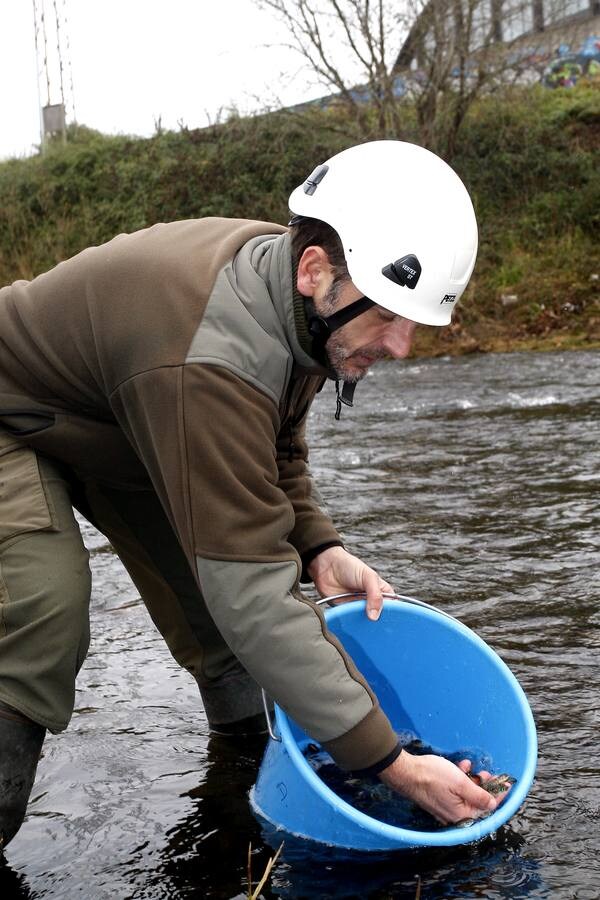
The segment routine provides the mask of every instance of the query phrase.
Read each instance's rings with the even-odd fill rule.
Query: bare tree
[[[408,23],[390,0],[274,0],[256,0],[258,7],[272,11],[282,21],[290,37],[288,47],[299,54],[326,91],[333,95],[328,102],[342,104],[349,112],[363,138],[377,138],[398,137],[402,132],[402,117],[396,95],[397,76],[394,69],[403,36],[408,30]]]
[[[408,94],[414,103],[418,124],[419,140],[448,159],[455,153],[458,134],[468,111],[475,99],[483,93],[504,87],[522,77],[524,52],[520,53],[516,46],[520,37],[511,38],[510,22],[533,13],[535,0],[430,0],[423,6],[419,0],[412,0],[414,4],[413,24],[396,62],[395,73],[405,73]],[[513,30],[520,36],[519,26]]]
[[[522,75],[524,52],[517,50],[523,33],[544,30],[542,0],[395,0],[255,0],[260,7],[272,11],[283,23],[290,38],[289,47],[298,53],[329,94],[325,105],[340,105],[348,111],[362,139],[415,137],[419,142],[449,159],[455,153],[457,138],[471,104],[482,92],[495,90]],[[406,125],[416,116],[416,131]]]

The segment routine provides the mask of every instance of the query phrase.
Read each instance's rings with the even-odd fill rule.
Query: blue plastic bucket
[[[269,741],[250,800],[254,813],[273,828],[332,846],[368,851],[421,847],[444,847],[473,842],[495,831],[513,816],[525,799],[534,778],[537,755],[537,741],[534,721],[526,696],[509,668],[487,644],[459,621],[427,605],[408,599],[386,601],[378,623],[369,622],[364,611],[364,601],[351,602],[326,610],[327,626],[341,641],[377,695],[395,730],[414,733],[426,744],[444,752],[465,751],[472,760],[480,755],[488,771],[509,773],[517,779],[503,804],[490,816],[467,827],[452,827],[429,831],[413,830],[381,822],[347,803],[323,782],[304,755],[312,739],[276,705],[274,738]]]

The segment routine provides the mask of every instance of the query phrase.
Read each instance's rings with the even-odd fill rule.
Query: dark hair
[[[334,271],[334,283],[340,281],[348,279],[349,275],[342,244],[338,234],[331,226],[321,220],[307,217],[294,217],[290,224],[291,245],[294,268],[296,268],[306,248],[310,246],[319,246],[324,249],[327,254],[330,263]]]

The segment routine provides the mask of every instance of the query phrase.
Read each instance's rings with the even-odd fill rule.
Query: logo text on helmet
[[[446,303],[452,303],[456,301],[457,294],[446,294],[442,299],[440,302],[440,305]]]

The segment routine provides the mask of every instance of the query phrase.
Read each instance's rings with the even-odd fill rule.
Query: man
[[[374,773],[447,823],[486,813],[497,803],[454,765],[435,757],[413,757],[403,750],[377,699],[339,643],[327,632],[321,612],[299,592],[299,581],[312,579],[321,596],[356,590],[366,591],[368,616],[376,621],[388,583],[346,549],[328,517],[318,508],[308,468],[304,430],[309,405],[327,377],[342,383],[336,414],[373,363],[384,357],[404,358],[409,352],[416,322],[445,325],[473,270],[477,239],[474,212],[464,185],[446,164],[422,148],[391,140],[352,147],[317,168],[291,196],[291,231],[269,223],[214,218],[163,224],[90,248],[30,282],[19,281],[0,291],[0,545],[2,616],[0,628],[0,833],[4,847],[21,825],[46,729],[57,732],[67,727],[73,708],[75,677],[88,649],[90,576],[87,556],[73,513],[74,506],[107,536],[127,568],[175,658],[196,677],[211,730],[226,734],[246,734],[261,721],[260,685],[347,770]]]

